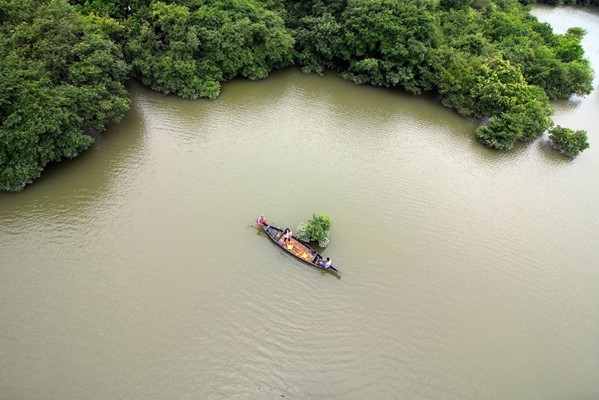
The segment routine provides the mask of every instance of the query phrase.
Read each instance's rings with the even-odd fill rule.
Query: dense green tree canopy
[[[293,60],[293,39],[284,26],[282,17],[272,11],[267,10],[261,3],[250,0],[209,0],[205,1],[188,1],[183,4],[152,2],[149,11],[136,14],[132,24],[132,33],[129,48],[135,73],[147,85],[164,93],[175,93],[183,98],[216,97],[220,92],[220,82],[239,75],[251,79],[265,78],[271,69],[291,64]]]
[[[119,120],[129,108],[129,101],[122,83],[127,73],[128,68],[119,49],[93,21],[80,15],[64,0],[28,0],[19,2],[0,3],[0,11],[4,21],[0,27],[0,143],[0,190],[19,190],[27,183],[36,178],[47,164],[65,157],[71,158],[90,145],[92,138],[83,132],[88,129],[103,131],[109,122]]]
[[[426,0],[368,0],[350,0],[343,14],[343,40],[340,51],[341,56],[349,63],[345,76],[358,83],[368,83],[380,86],[400,86],[413,93],[418,93],[429,87],[421,78],[420,70],[429,60],[431,51],[438,45],[438,21],[433,11],[434,3]]]
[[[332,67],[332,60],[338,54],[341,42],[341,26],[331,13],[325,13],[318,17],[308,16],[301,18],[295,30],[296,49],[296,58],[298,62],[302,67],[302,71],[306,73],[315,72],[322,74],[326,67]]]
[[[566,156],[573,158],[589,147],[587,132],[583,130],[579,130],[575,131],[568,128],[562,128],[561,126],[557,126],[549,130],[549,137],[554,148]]]
[[[118,121],[129,107],[123,83],[131,69],[132,75],[155,90],[188,98],[216,98],[223,82],[238,76],[256,80],[266,77],[272,69],[295,64],[307,73],[332,69],[356,83],[399,88],[413,93],[436,92],[443,104],[456,109],[461,115],[479,118],[484,122],[475,133],[482,143],[496,149],[510,149],[515,143],[533,141],[552,125],[549,100],[590,93],[593,74],[580,43],[585,31],[577,27],[557,36],[548,24],[538,22],[523,5],[527,0],[233,0],[70,0],[24,0],[19,2],[0,0],[0,190],[18,190],[35,178],[48,163],[76,155],[92,143],[85,131],[102,131],[110,121]],[[592,3],[596,0],[569,0],[565,3]]]
[[[368,83],[380,86],[400,87],[414,93],[431,90],[439,94],[443,103],[454,108],[462,115],[488,118],[488,123],[477,130],[477,137],[487,146],[499,149],[509,149],[518,141],[527,142],[539,137],[551,124],[549,98],[566,98],[573,94],[586,95],[592,90],[592,72],[580,45],[584,31],[574,28],[564,35],[554,35],[549,26],[536,20],[515,0],[489,1],[443,1],[439,3],[423,0],[356,0],[327,2],[308,0],[292,3],[288,19],[296,40],[297,60],[306,72],[321,72],[328,67],[336,68],[345,77],[357,83]]]

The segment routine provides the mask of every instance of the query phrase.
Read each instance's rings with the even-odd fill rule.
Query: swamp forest
[[[464,116],[481,120],[475,134],[484,145],[499,150],[511,149],[516,142],[531,142],[553,126],[550,100],[591,93],[593,73],[580,43],[585,31],[574,26],[563,34],[555,34],[547,23],[540,22],[530,14],[530,1],[504,0],[312,0],[296,1],[274,0],[185,0],[167,1],[145,0],[0,0],[0,191],[18,191],[39,176],[48,163],[74,157],[87,148],[108,124],[120,121],[131,105],[124,84],[131,77],[156,91],[189,99],[218,97],[223,83],[237,77],[255,80],[265,78],[274,69],[295,65],[308,74],[332,70],[354,83],[395,88],[417,95],[427,92],[436,94],[442,103]],[[555,148],[572,158],[589,146],[585,132],[558,126],[551,132]]]

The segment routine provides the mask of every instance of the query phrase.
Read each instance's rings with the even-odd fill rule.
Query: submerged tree
[[[589,147],[587,136],[587,132],[583,130],[579,130],[575,131],[568,128],[564,128],[560,126],[557,126],[548,131],[552,146],[561,153],[569,157],[573,158]]]

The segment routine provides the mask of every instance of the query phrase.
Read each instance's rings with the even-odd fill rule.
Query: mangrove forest
[[[265,78],[272,70],[295,65],[307,74],[334,71],[354,83],[393,88],[418,95],[427,92],[437,95],[441,102],[463,116],[480,120],[475,136],[486,146],[500,150],[510,149],[518,142],[532,142],[548,130],[555,148],[572,158],[588,147],[586,132],[553,126],[550,100],[591,93],[593,73],[580,43],[586,31],[575,26],[560,35],[530,14],[530,1],[504,0],[211,0],[0,0],[0,191],[18,191],[40,175],[47,164],[80,155],[109,124],[120,121],[131,105],[124,84],[133,78],[156,91],[189,99],[218,97],[223,83],[236,77],[255,80]],[[595,0],[577,3],[598,4]]]

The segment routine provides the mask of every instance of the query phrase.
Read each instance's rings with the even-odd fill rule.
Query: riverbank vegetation
[[[510,149],[516,142],[532,142],[552,125],[550,100],[590,93],[593,74],[580,43],[585,31],[574,27],[565,34],[554,34],[548,24],[538,22],[518,0],[304,0],[291,2],[282,0],[83,0],[27,0],[18,3],[0,0],[0,119],[0,190],[19,190],[38,175],[48,163],[76,155],[92,143],[89,131],[102,132],[110,122],[119,121],[130,105],[122,83],[132,76],[155,90],[188,98],[216,98],[223,82],[239,76],[254,80],[264,78],[274,69],[295,64],[308,74],[333,70],[355,83],[396,88],[416,94],[436,92],[442,102],[464,116],[479,118],[483,123],[475,132],[481,143],[496,149]]]
[[[101,132],[109,122],[118,121],[129,108],[129,100],[123,82],[129,70],[120,49],[102,29],[102,24],[111,22],[97,17],[82,16],[64,1],[45,1],[26,0],[19,2],[0,2],[0,65],[0,190],[20,190],[30,181],[38,176],[48,163],[65,158],[72,158],[89,146],[93,139],[84,132],[90,130]]]

